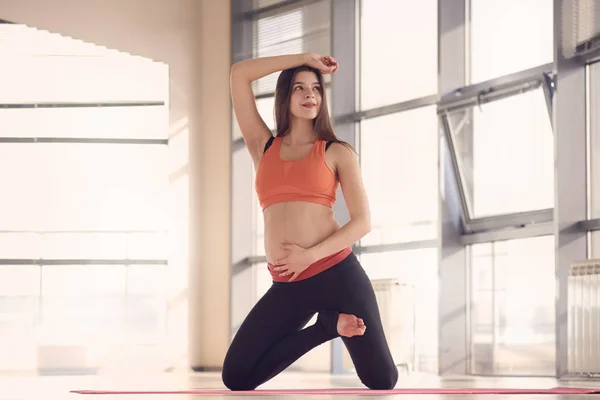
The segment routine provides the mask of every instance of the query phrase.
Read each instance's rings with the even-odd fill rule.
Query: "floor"
[[[226,395],[197,396],[185,395],[85,395],[69,393],[70,390],[180,390],[204,388],[215,389],[224,389],[218,373],[180,374],[118,376],[114,375],[60,376],[0,376],[0,400],[31,400],[35,399],[54,400],[123,400],[127,399],[146,400],[183,400],[201,398],[238,400],[243,398],[276,400],[281,398],[290,399],[341,399],[341,395],[307,395],[303,396],[291,395],[254,396]],[[599,387],[600,382],[558,382],[554,379],[534,378],[478,378],[468,377],[440,378],[433,376],[413,376],[402,376],[396,387],[488,387],[537,388],[547,388],[558,386]],[[353,376],[335,377],[325,374],[312,374],[289,372],[282,374],[258,389],[350,388],[362,387],[359,381]],[[420,400],[449,399],[491,400],[506,399],[559,400],[600,399],[600,395],[583,396],[539,395],[473,395],[469,396],[447,395],[403,395],[379,395],[357,396],[342,396],[346,399],[416,399]]]

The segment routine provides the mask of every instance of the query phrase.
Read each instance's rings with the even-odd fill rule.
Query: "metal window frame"
[[[254,9],[252,6],[250,10],[242,11],[242,18],[247,20],[251,20],[259,18],[265,18],[274,16],[283,13],[310,5],[321,1],[323,0],[285,0],[278,3],[267,6],[260,8]]]
[[[140,139],[132,138],[92,138],[70,137],[0,137],[0,143],[24,143],[33,144],[37,143],[56,144],[74,143],[83,144],[122,144],[145,145],[169,145],[169,139],[146,139],[138,138]]]
[[[169,139],[122,138],[96,138],[74,137],[0,137],[0,143],[61,143],[110,144],[158,145],[169,145]],[[151,101],[145,102],[129,101],[127,102],[47,102],[23,103],[6,103],[0,104],[0,114],[2,110],[11,109],[45,109],[50,108],[54,109],[59,108],[106,108],[129,107],[163,107],[168,104],[163,101]]]
[[[575,45],[575,53],[574,60],[579,63],[584,65],[600,61],[600,33],[596,33],[596,34],[586,40]]]
[[[407,243],[395,243],[373,246],[353,247],[356,253],[381,252],[428,247],[440,248],[440,314],[439,353],[440,373],[468,372],[469,342],[469,286],[461,280],[468,281],[468,254],[471,244],[539,236],[554,235],[556,242],[556,275],[558,286],[556,305],[557,377],[566,376],[567,335],[564,321],[567,310],[566,272],[570,261],[586,257],[586,232],[600,230],[600,219],[585,220],[585,190],[579,187],[581,166],[567,163],[580,157],[585,141],[579,138],[573,144],[567,136],[556,134],[565,131],[580,134],[585,127],[581,109],[582,71],[587,63],[600,58],[595,51],[567,59],[562,56],[562,31],[572,29],[570,16],[575,12],[567,0],[554,0],[554,62],[472,85],[466,83],[469,73],[469,0],[438,0],[439,82],[440,93],[368,110],[356,110],[332,116],[336,124],[356,124],[361,121],[436,104],[438,109],[440,142],[440,207],[438,240]],[[476,218],[471,218],[466,200],[465,187],[462,183],[451,128],[447,116],[449,112],[464,109],[515,95],[524,91],[540,88],[542,88],[555,142],[556,165],[555,190],[556,204],[554,208]],[[310,4],[316,0],[294,2],[289,0],[276,5],[244,13],[245,18],[250,19],[276,14],[281,11]],[[265,257],[253,256],[241,259],[234,267],[244,270],[250,266],[266,262]],[[346,83],[356,88],[360,73],[356,57],[349,61],[355,69],[353,82],[348,79]],[[336,0],[332,0],[334,17],[345,0]],[[234,153],[244,147],[243,138],[234,140]],[[354,12],[358,12],[359,0],[345,2],[353,4]],[[561,87],[561,98],[555,95],[559,80]],[[360,29],[358,23],[353,29],[355,39]],[[334,26],[333,35],[340,35],[342,30],[336,31]],[[259,99],[273,94],[259,94]]]
[[[452,90],[442,95],[438,107],[438,112],[446,141],[451,150],[449,154],[454,174],[459,181],[462,224],[463,233],[467,235],[484,231],[492,231],[504,228],[520,227],[532,224],[542,224],[552,221],[553,209],[540,210],[496,215],[488,217],[473,217],[472,202],[469,195],[463,168],[458,153],[454,128],[448,114],[470,109],[483,104],[518,95],[526,91],[543,88],[550,120],[552,121],[552,107],[555,90],[555,84],[552,64],[546,64],[540,66],[475,84]],[[471,239],[479,236],[470,236]]]
[[[167,106],[166,102],[162,101],[148,101],[144,102],[132,101],[127,101],[123,102],[46,102],[24,103],[4,103],[0,104],[0,109],[21,109],[36,108],[34,109],[43,108],[103,108],[126,107],[137,107],[160,106]]]
[[[0,259],[0,266],[28,265],[45,266],[73,266],[106,265],[116,265],[129,266],[133,265],[154,266],[168,266],[168,259],[95,259],[54,259],[36,258],[32,259],[22,258],[8,258],[6,259]]]

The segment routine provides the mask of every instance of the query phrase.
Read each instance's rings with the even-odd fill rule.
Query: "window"
[[[2,109],[0,121],[0,137],[73,138],[131,139],[168,139],[169,109],[165,106],[137,106],[133,107],[38,108],[26,108]]]
[[[438,256],[436,248],[423,249],[367,254],[360,254],[360,261],[371,280],[396,279],[401,285],[397,289],[396,297],[391,297],[389,293],[377,293],[379,305],[384,321],[388,318],[397,323],[391,323],[389,330],[386,334],[397,362],[406,362],[406,358],[417,361],[416,369],[421,372],[430,372],[437,373],[438,345]],[[387,302],[394,298],[398,301],[392,303]],[[414,323],[410,316],[415,315]],[[400,317],[395,320],[395,315]]]
[[[554,27],[553,12],[554,2],[549,0],[506,0],[502,1],[470,0],[471,42],[471,84],[495,78],[548,63],[553,61],[553,49]]]
[[[589,210],[591,219],[600,218],[600,113],[599,109],[600,105],[600,63],[596,63],[588,66],[590,79],[588,87],[590,103],[588,107],[589,113],[589,144],[588,142],[590,156],[589,165],[590,170],[589,177]],[[600,258],[600,231],[594,231],[590,233],[591,237],[591,258]]]
[[[259,263],[252,266],[254,270],[253,277],[255,284],[255,297],[253,300],[255,304],[259,300],[260,300],[272,285],[272,279],[267,263]]]
[[[438,121],[435,106],[430,106],[361,121],[360,157],[363,179],[369,200],[371,215],[371,232],[361,240],[361,245],[370,245],[434,239],[437,233],[438,183],[437,153]]]
[[[169,252],[167,231],[171,223],[169,211],[169,170],[173,149],[163,144],[169,136],[169,77],[168,65],[22,25],[0,24],[0,40],[9,44],[0,48],[5,73],[0,78],[0,104],[30,104],[47,103],[48,107],[0,108],[0,136],[6,138],[28,138],[73,139],[79,143],[31,143],[27,142],[5,143],[0,146],[0,185],[3,189],[0,206],[0,259],[34,260],[39,258],[63,261],[52,265],[0,265],[0,342],[13,344],[11,349],[1,348],[0,369],[31,369],[36,367],[36,345],[88,346],[89,355],[101,366],[107,345],[136,337],[136,344],[147,343],[165,326],[161,318],[165,305],[162,295],[162,265],[78,265],[78,259],[123,259],[130,258],[166,260]],[[89,141],[90,139],[158,139],[155,145],[113,144]],[[64,265],[68,259],[73,260],[71,265]],[[131,104],[149,102],[154,105]]]
[[[40,267],[28,265],[0,265],[0,353],[4,356],[0,357],[0,370],[23,370],[32,369],[35,364],[35,358],[34,345],[36,341],[35,327],[38,314],[38,310],[40,279]]]
[[[331,4],[329,0],[323,0],[271,16],[259,18],[254,22],[254,57],[264,57],[300,53],[309,51],[329,56],[331,36],[330,28],[331,22],[330,14]],[[274,92],[277,78],[280,73],[275,73],[256,81],[255,93],[258,94]],[[325,79],[330,80],[329,75]]]
[[[253,247],[254,255],[262,256],[265,255],[265,242],[264,244],[265,236],[265,229],[264,224],[263,211],[259,202],[258,197],[256,193],[254,184],[256,175],[255,171],[253,171],[253,183],[252,187],[253,191],[252,196],[253,201],[254,219],[253,223],[254,225],[254,233],[253,237],[254,241]]]
[[[474,374],[509,375],[555,375],[555,284],[554,237],[547,236],[473,245],[470,249],[470,258],[471,350],[472,354],[471,370]]]
[[[434,94],[438,91],[437,83],[438,69],[438,36],[437,1],[433,0],[381,0],[377,1],[364,0],[360,2],[360,109],[364,110]]]
[[[460,111],[450,114],[449,121],[458,153],[459,162],[465,187],[463,188],[470,201],[471,217],[476,218],[494,215],[552,208],[554,203],[554,155],[553,148],[554,139],[542,88],[532,91],[495,101],[464,111]]]
[[[272,97],[262,98],[256,100],[257,109],[261,117],[269,129],[274,130],[275,128],[275,115],[274,113],[275,99],[273,95]]]
[[[590,103],[588,107],[589,111],[589,123],[590,129],[589,138],[590,170],[590,210],[591,218],[600,218],[600,63],[596,63],[589,66],[589,75],[590,79],[588,87],[590,92],[589,97]]]
[[[166,316],[164,307],[166,298],[165,293],[166,288],[165,282],[168,277],[167,270],[164,266],[154,265],[132,265],[126,267],[127,291],[127,315],[125,328],[130,340],[140,340],[146,343],[151,342],[158,342],[164,332],[164,325]]]
[[[124,328],[123,324],[125,315],[126,272],[124,266],[106,265],[94,265],[76,266],[61,265],[42,267],[42,299],[40,321],[40,330],[43,344],[49,345],[82,343],[101,346],[113,342],[119,342],[122,338]]]
[[[56,144],[52,143],[22,144],[7,143],[0,146],[0,184],[4,194],[0,199],[0,219],[4,230],[46,231],[51,230],[158,230],[167,228],[168,146],[138,146],[114,144]]]
[[[253,9],[258,9],[279,4],[285,1],[286,0],[253,0]]]

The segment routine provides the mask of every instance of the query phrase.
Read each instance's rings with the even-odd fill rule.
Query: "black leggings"
[[[390,352],[383,329],[374,291],[371,282],[353,252],[341,262],[319,274],[304,280],[288,283],[275,282],[249,313],[237,332],[225,357],[222,374],[223,383],[231,390],[252,390],[274,377],[315,347],[339,336],[337,332],[338,313],[352,314],[364,320],[366,331],[364,336],[342,337],[362,384],[371,389],[391,389],[397,384],[398,371]],[[303,328],[316,313],[320,314],[315,325]]]

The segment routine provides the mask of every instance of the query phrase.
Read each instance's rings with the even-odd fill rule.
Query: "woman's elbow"
[[[231,79],[235,78],[239,78],[243,71],[243,67],[241,64],[241,62],[237,62],[233,64],[230,69],[230,77]]]

